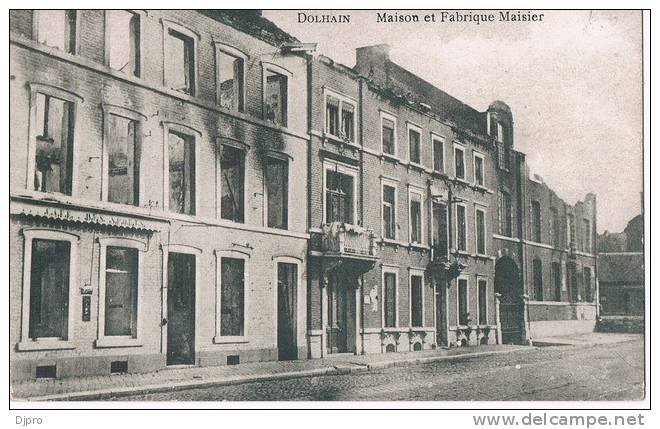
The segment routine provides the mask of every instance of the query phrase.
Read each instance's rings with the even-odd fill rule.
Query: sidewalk
[[[16,383],[12,385],[11,396],[13,400],[88,400],[102,400],[129,395],[181,390],[197,387],[207,387],[237,384],[268,380],[346,374],[356,372],[442,360],[461,359],[532,349],[526,346],[488,345],[484,346],[433,350],[413,352],[360,355],[342,355],[321,359],[286,361],[256,362],[232,366],[198,367],[167,369],[147,374],[129,374],[59,379],[46,379]]]
[[[546,346],[581,346],[585,347],[602,344],[613,344],[641,339],[644,340],[644,335],[640,334],[616,333],[606,333],[592,332],[594,333],[577,334],[558,336],[537,338],[532,341],[533,345],[541,347]]]

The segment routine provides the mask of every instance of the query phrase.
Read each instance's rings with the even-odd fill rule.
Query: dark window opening
[[[52,378],[52,379],[56,378],[56,366],[54,365],[45,365],[43,366],[37,366],[36,369],[36,377],[37,379],[48,378]]]
[[[487,314],[487,281],[483,279],[478,279],[478,295],[479,317],[479,325],[488,325]]]
[[[244,171],[245,158],[242,150],[228,146],[223,146],[222,151],[220,171],[222,176],[221,183],[221,218],[242,223],[244,220]]]
[[[433,139],[433,146],[434,162],[433,167],[435,171],[439,172],[444,173],[444,145],[442,141],[438,139]]]
[[[106,264],[105,277],[106,281],[105,292],[105,321],[104,332],[106,336],[126,336],[137,337],[137,299],[138,277],[138,249],[114,247],[106,247]]]
[[[412,243],[422,243],[422,205],[421,196],[416,194],[412,194],[410,204],[410,221],[411,235],[410,239]]]
[[[588,266],[583,269],[583,277],[585,296],[585,301],[589,302],[593,302],[593,295],[591,277],[591,270]]]
[[[539,201],[531,201],[532,221],[532,240],[538,243],[542,242],[541,221],[541,207]]]
[[[35,340],[41,338],[67,339],[68,334],[70,257],[71,243],[67,241],[61,241],[34,239],[32,241],[31,256],[30,291],[29,338]]]
[[[39,42],[72,54],[76,53],[76,10],[38,10],[38,28],[37,33]]]
[[[464,150],[459,148],[455,148],[454,152],[455,162],[455,177],[461,179],[465,179],[465,167]]]
[[[385,238],[390,239],[396,239],[396,204],[395,197],[396,193],[395,188],[387,185],[383,185],[383,233]]]
[[[504,236],[511,237],[512,235],[512,208],[511,197],[507,192],[501,191],[499,197],[499,220],[500,234]]]
[[[326,222],[341,222],[351,224],[353,223],[353,210],[354,212],[353,201],[354,185],[352,176],[331,170],[326,170]]]
[[[534,296],[535,301],[543,301],[543,293],[542,270],[542,263],[540,259],[533,259],[533,276]]]
[[[421,162],[421,155],[420,138],[420,134],[417,130],[409,129],[408,135],[409,139],[409,154],[410,162],[418,164],[422,163]]]
[[[268,158],[266,165],[266,180],[267,202],[267,226],[274,228],[287,229],[288,225],[288,162],[283,160]]]
[[[445,204],[433,203],[433,257],[434,261],[438,261],[441,258],[446,258],[448,255],[448,233],[447,212],[447,208]]]
[[[113,374],[124,374],[128,373],[128,361],[124,360],[122,361],[112,361],[110,365],[110,373]]]
[[[122,204],[139,205],[139,154],[136,137],[137,131],[137,125],[135,121],[120,116],[109,114],[107,118],[108,122],[108,142],[107,146],[108,158],[108,201]]]
[[[382,118],[382,149],[384,153],[389,155],[396,156],[395,149],[395,122],[389,119]]]
[[[480,210],[476,210],[476,240],[477,254],[484,255],[486,254],[486,234],[485,215],[484,211]]]
[[[330,134],[334,136],[339,136],[340,123],[339,114],[339,107],[340,103],[338,99],[331,96],[326,96],[326,131]]]
[[[484,186],[485,182],[484,175],[484,160],[483,158],[479,156],[475,156],[474,160],[475,172],[474,171],[475,177],[475,183],[479,186]]]
[[[561,301],[561,292],[562,282],[561,267],[560,263],[554,262],[553,261],[552,266],[553,283],[554,291],[554,301]]]
[[[385,327],[390,328],[396,327],[396,312],[397,314],[396,305],[396,275],[393,273],[385,273],[384,276],[384,321]]]
[[[553,243],[554,247],[558,248],[562,248],[562,232],[560,220],[559,215],[557,209],[553,207],[551,210],[552,219],[553,237]]]
[[[218,99],[220,107],[235,111],[244,112],[244,68],[245,66],[243,58],[237,57],[223,51],[218,51],[218,62],[219,83],[218,92]]]
[[[353,105],[346,103],[342,103],[342,135],[341,137],[346,139],[351,142],[354,142],[355,138],[355,130],[354,132],[355,125],[354,123],[355,109]]]
[[[466,217],[466,210],[464,206],[457,206],[456,208],[457,226],[456,224],[457,232],[457,250],[463,251],[467,251],[467,240]]]
[[[71,195],[73,162],[74,104],[49,95],[37,93],[37,110],[36,114],[37,128],[35,166],[34,189],[43,192],[56,192]]]
[[[174,212],[188,214],[195,214],[195,170],[196,166],[195,153],[195,142],[194,137],[176,132],[170,130],[168,143],[169,165],[169,209]]]
[[[221,336],[244,336],[244,331],[245,275],[245,262],[243,259],[231,258],[221,258]]]
[[[411,319],[412,327],[423,327],[423,280],[421,276],[414,275],[410,277],[411,285]]]
[[[462,326],[467,326],[470,322],[469,318],[468,299],[468,281],[465,279],[458,279],[458,324]]]
[[[240,364],[240,356],[238,355],[228,355],[226,359],[227,366],[228,365],[236,365]]]

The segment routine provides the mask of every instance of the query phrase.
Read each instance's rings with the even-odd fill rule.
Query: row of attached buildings
[[[228,365],[251,361],[326,357],[340,353],[386,353],[480,344],[521,343],[560,332],[593,330],[597,313],[596,198],[592,193],[575,205],[567,205],[537,177],[530,177],[524,154],[515,150],[513,114],[504,102],[494,101],[485,112],[477,111],[391,61],[387,45],[358,48],[356,66],[349,68],[314,52],[314,44],[302,43],[253,11],[13,10],[10,16],[10,300],[10,355],[12,380],[150,371],[178,365]]]

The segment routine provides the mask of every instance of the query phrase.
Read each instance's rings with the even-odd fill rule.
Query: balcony
[[[378,259],[376,248],[375,236],[372,231],[361,227],[340,222],[334,222],[323,225],[322,231],[321,247],[321,251],[328,256],[338,256],[359,259]]]

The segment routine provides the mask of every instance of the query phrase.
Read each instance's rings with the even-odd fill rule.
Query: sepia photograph
[[[510,403],[588,402],[590,407],[648,407],[650,192],[645,183],[645,96],[649,18],[642,10],[521,10],[13,9],[9,11],[8,238],[9,401],[12,408],[79,405],[149,408],[157,403],[204,404],[212,408],[248,403],[277,408],[290,401],[316,407],[459,407],[467,401],[496,402],[495,407],[508,408]]]

